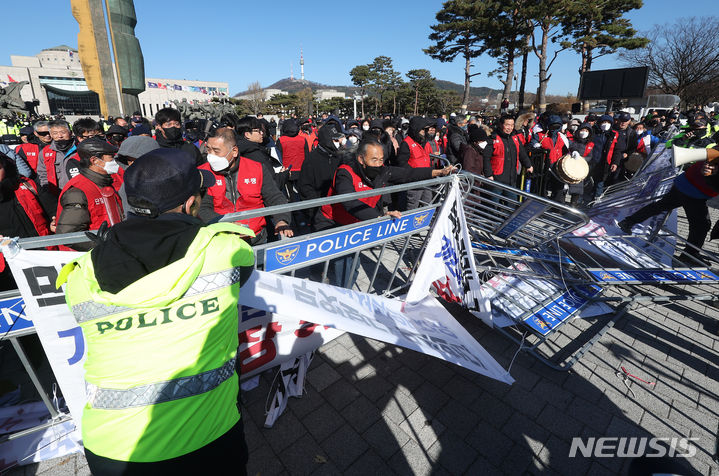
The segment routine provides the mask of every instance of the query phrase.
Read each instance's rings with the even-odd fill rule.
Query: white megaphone
[[[698,148],[694,149],[674,146],[672,147],[675,166],[678,167],[689,163],[706,160],[710,162],[717,160],[719,157],[719,150],[714,149]]]

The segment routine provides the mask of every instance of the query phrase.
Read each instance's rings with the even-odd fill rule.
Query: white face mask
[[[362,126],[362,128],[364,131],[368,131],[370,128],[370,126],[366,124]]]
[[[436,134],[435,135],[435,140],[438,141],[440,140],[440,134],[438,133]]]
[[[682,126],[686,125],[687,123],[687,119],[680,119],[679,121]]]
[[[645,131],[642,129],[637,129],[636,132],[638,135],[642,135]]]
[[[342,145],[341,141],[339,141],[333,140],[333,143],[336,149],[339,149]]]
[[[600,126],[603,131],[609,131],[611,128],[611,124],[609,123],[602,123],[601,126]]]
[[[583,130],[578,133],[578,134],[580,138],[587,138],[589,134],[589,132],[585,130]]]
[[[119,164],[116,160],[112,160],[104,163],[104,169],[109,175],[116,174],[119,170]]]
[[[208,153],[207,158],[208,163],[213,171],[221,171],[226,169],[230,166],[229,161],[227,157],[231,152],[231,151],[223,157]]]
[[[356,136],[352,135],[348,139],[351,144],[355,144],[357,143],[359,139]]]
[[[478,145],[481,149],[484,149],[487,145],[487,141],[481,141],[483,142],[479,142]]]

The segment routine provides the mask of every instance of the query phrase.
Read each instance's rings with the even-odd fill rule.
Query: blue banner
[[[521,205],[500,227],[494,234],[502,238],[507,238],[516,232],[525,224],[544,212],[549,206],[545,204],[534,200],[528,200]]]
[[[356,249],[371,243],[390,238],[398,237],[428,227],[431,222],[435,209],[411,213],[404,215],[400,218],[368,224],[347,230],[269,248],[265,249],[265,271],[271,271],[297,265],[315,260],[324,260],[345,251]]]
[[[588,270],[597,281],[605,283],[644,282],[666,282],[687,283],[696,282],[719,281],[719,277],[717,275],[705,268],[698,269],[677,270],[657,269],[647,269],[639,270],[635,269],[627,270],[602,270],[592,269]]]
[[[485,244],[483,243],[471,243],[474,248],[517,256],[523,256],[535,258],[546,261],[561,262],[565,264],[573,264],[574,262],[569,258],[565,256],[560,257],[557,255],[539,252],[529,251],[512,248],[508,248]]]
[[[33,327],[32,321],[28,319],[25,313],[25,305],[23,299],[19,297],[17,298],[13,298],[0,300],[0,337],[11,331],[16,331]]]
[[[546,335],[580,309],[588,302],[590,298],[595,296],[601,292],[601,288],[597,286],[579,286],[580,292],[573,289],[567,291],[526,318],[525,317],[524,324],[542,335]],[[582,293],[586,294],[589,297],[585,297]]]

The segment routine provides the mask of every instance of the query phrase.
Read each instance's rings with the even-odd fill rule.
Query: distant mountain
[[[291,93],[296,93],[308,87],[315,91],[319,89],[332,89],[343,92],[350,96],[358,88],[351,86],[346,86],[328,85],[306,80],[284,78],[262,89],[277,89]],[[435,84],[438,89],[454,91],[461,95],[464,89],[464,85],[444,80],[435,80]],[[471,87],[470,92],[471,96],[483,98],[503,92],[502,90],[485,87]],[[243,91],[235,95],[235,97],[246,95],[249,91]]]

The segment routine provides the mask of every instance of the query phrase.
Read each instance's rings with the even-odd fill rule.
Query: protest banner
[[[447,301],[460,303],[466,307],[475,315],[483,320],[487,325],[492,326],[492,320],[489,301],[482,293],[472,250],[472,244],[468,232],[458,180],[455,180],[452,184],[428,239],[427,245],[406,298],[407,302],[414,303],[422,301],[429,293],[430,287],[434,288],[438,295]]]
[[[432,297],[413,305],[382,297],[347,290],[306,280],[256,271],[240,292],[239,326],[240,342],[238,353],[244,378],[306,354],[345,331],[399,345],[435,356],[507,383],[514,380]],[[21,250],[8,261],[26,305],[26,313],[34,324],[79,432],[80,417],[86,399],[82,365],[87,355],[82,332],[65,302],[63,290],[55,288],[55,282],[61,267],[79,254],[74,252],[38,251]],[[317,301],[317,297],[329,299]]]

